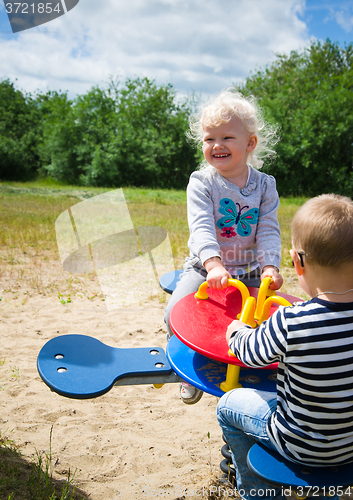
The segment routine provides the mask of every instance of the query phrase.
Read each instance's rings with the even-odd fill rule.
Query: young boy
[[[250,447],[257,441],[277,451],[289,460],[314,466],[340,464],[353,461],[353,201],[337,195],[323,195],[307,201],[297,212],[292,222],[292,248],[290,252],[301,287],[312,299],[308,301],[280,308],[266,321],[254,330],[237,320],[230,324],[227,331],[227,338],[230,348],[244,364],[254,367],[261,367],[278,361],[277,395],[254,389],[236,389],[227,393],[220,399],[217,410],[219,423],[230,449],[237,474],[237,487],[244,499],[263,500],[263,491],[270,488],[254,476],[247,467],[246,458]],[[280,489],[273,498],[279,499],[284,498]]]

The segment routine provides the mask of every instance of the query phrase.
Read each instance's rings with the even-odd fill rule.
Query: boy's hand
[[[230,273],[225,269],[219,257],[213,257],[204,262],[204,266],[207,272],[207,283],[210,288],[222,289],[227,287],[228,281],[231,277]]]
[[[229,341],[231,336],[233,332],[238,330],[244,326],[246,324],[238,320],[235,320],[228,326],[226,334],[227,343],[229,344]]]
[[[265,266],[262,271],[261,278],[261,282],[264,278],[268,277],[272,277],[272,281],[269,287],[269,288],[273,290],[277,290],[280,289],[283,283],[283,279],[279,272],[277,268],[273,266]]]

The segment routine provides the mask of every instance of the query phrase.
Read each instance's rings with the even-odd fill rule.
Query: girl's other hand
[[[283,283],[283,279],[277,268],[273,266],[265,266],[262,271],[261,280],[261,282],[264,278],[268,277],[272,277],[272,281],[269,287],[269,288],[273,290],[277,290],[280,289]]]

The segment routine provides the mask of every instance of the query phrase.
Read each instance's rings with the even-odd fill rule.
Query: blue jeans
[[[222,396],[217,407],[217,418],[225,439],[230,449],[236,473],[237,487],[240,496],[247,500],[262,500],[267,498],[282,500],[286,499],[282,490],[269,485],[256,477],[249,469],[247,465],[247,455],[251,447],[257,442],[261,442],[269,448],[275,449],[267,434],[267,423],[276,408],[277,402],[276,393],[262,391],[246,388],[239,388],[228,392]]]
[[[266,499],[284,500],[286,489],[276,488],[265,483],[252,474],[247,465],[247,455],[250,449],[257,441],[271,449],[277,450],[268,437],[267,424],[277,405],[277,397],[276,393],[261,391],[249,388],[239,388],[228,392],[220,398],[217,408],[217,417],[225,439],[230,449],[234,466],[236,471],[237,488],[240,496],[247,500],[260,500]],[[317,495],[312,500],[339,500],[338,496],[331,497]]]

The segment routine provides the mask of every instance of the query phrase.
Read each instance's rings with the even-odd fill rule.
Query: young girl
[[[280,230],[276,214],[279,203],[279,199],[274,178],[258,171],[254,167],[260,168],[263,164],[258,155],[267,156],[274,153],[269,147],[269,143],[275,136],[274,131],[262,121],[260,111],[253,99],[246,99],[239,93],[224,91],[204,107],[199,118],[192,123],[190,136],[202,143],[205,161],[200,170],[192,174],[187,189],[187,207],[190,236],[188,244],[191,255],[186,259],[182,275],[165,311],[165,319],[169,339],[173,334],[169,322],[170,311],[177,301],[187,295],[197,291],[201,283],[207,280],[209,287],[221,289],[227,286],[228,277],[241,280],[246,286],[259,286],[262,279],[269,275],[273,278],[271,289],[279,289],[283,281],[279,271],[281,252]],[[203,392],[184,382],[180,386],[181,399],[186,403],[191,405],[200,399]]]

